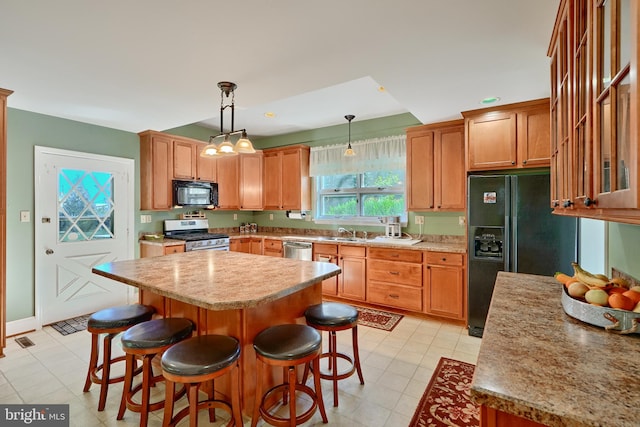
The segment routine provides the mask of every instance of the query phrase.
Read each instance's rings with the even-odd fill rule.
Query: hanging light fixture
[[[235,106],[234,102],[236,83],[223,81],[218,83],[221,93],[220,120],[220,134],[216,135],[210,137],[209,142],[203,149],[199,155],[203,157],[212,157],[224,155],[236,155],[239,153],[255,153],[252,143],[247,136],[246,129],[234,130],[234,120]],[[231,130],[228,132],[224,132],[224,110],[229,107],[231,110]],[[241,135],[235,146],[231,141],[231,136]],[[225,106],[224,100],[225,96],[228,98],[231,94],[231,103]],[[215,144],[214,140],[222,137],[225,139],[218,145]]]
[[[345,115],[345,119],[348,120],[349,124],[349,133],[348,146],[344,154],[344,156],[354,156],[356,152],[352,149],[351,144],[351,121],[356,117],[353,115]]]

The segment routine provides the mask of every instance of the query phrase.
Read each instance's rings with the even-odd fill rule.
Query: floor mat
[[[402,315],[379,310],[360,307],[356,307],[359,313],[358,324],[388,331],[393,330],[404,316]]]
[[[80,331],[85,330],[87,326],[87,322],[90,316],[91,315],[84,315],[57,322],[49,325],[63,335],[68,335]]]

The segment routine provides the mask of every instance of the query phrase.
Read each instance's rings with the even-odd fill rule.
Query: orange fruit
[[[624,292],[623,295],[629,298],[637,304],[640,303],[640,292],[637,292],[633,290],[628,290]]]
[[[620,293],[615,293],[610,295],[608,299],[609,307],[616,308],[630,311],[634,309],[635,305],[634,301]]]
[[[609,295],[611,295],[614,293],[623,293],[627,291],[627,289],[622,287],[616,286],[615,286],[608,290]]]

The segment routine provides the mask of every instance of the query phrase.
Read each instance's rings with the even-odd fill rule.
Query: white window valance
[[[396,135],[351,142],[351,146],[355,152],[355,156],[343,156],[348,144],[340,144],[316,147],[311,147],[310,156],[310,176],[317,176],[362,173],[369,171],[392,170],[404,169],[406,165],[406,135]]]

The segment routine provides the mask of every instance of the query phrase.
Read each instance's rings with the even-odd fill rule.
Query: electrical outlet
[[[424,223],[424,216],[415,216],[414,219],[416,225],[423,225]]]
[[[274,215],[273,214],[269,214],[269,220],[273,220],[274,219]]]
[[[26,222],[26,223],[30,222],[30,211],[20,211],[20,222]]]
[[[458,222],[460,226],[464,226],[466,222],[465,217],[463,216],[459,216],[458,221]]]
[[[233,220],[237,220],[238,218],[237,214],[234,213],[233,216]]]

